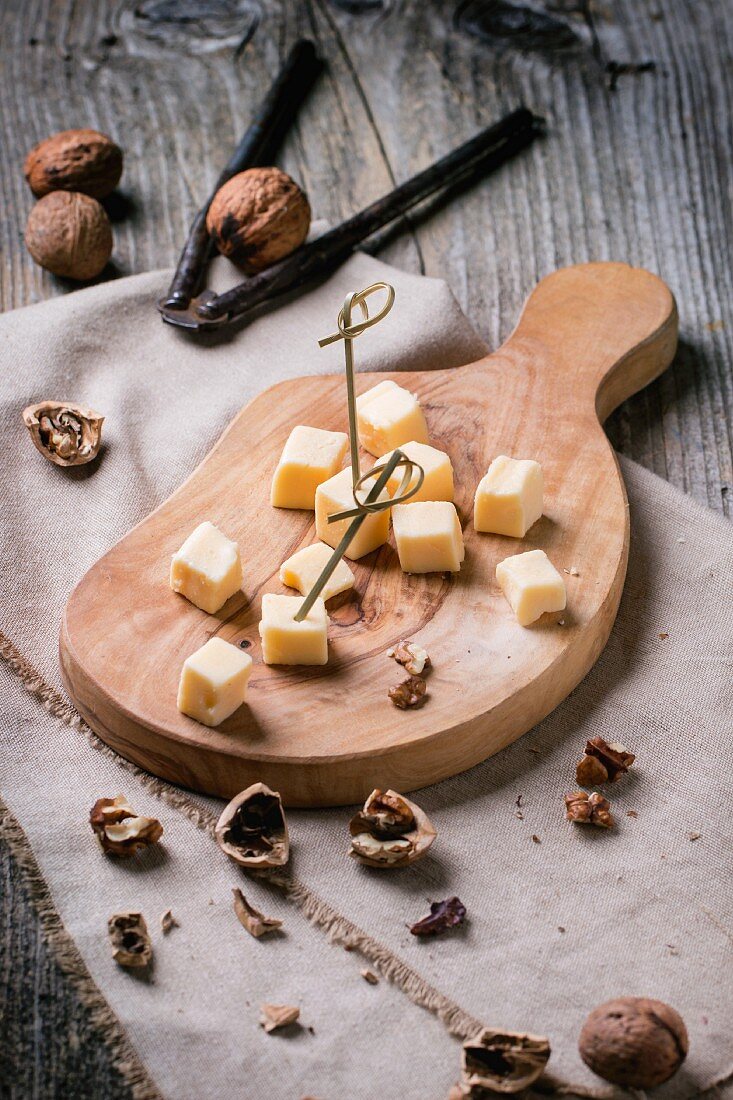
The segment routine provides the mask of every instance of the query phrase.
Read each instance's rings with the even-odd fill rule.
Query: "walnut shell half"
[[[424,856],[437,836],[437,832],[425,813],[415,804],[396,792],[389,790],[385,792],[375,789],[367,799],[362,810],[351,819],[349,827],[352,838],[350,856],[363,864],[373,867],[397,867],[412,863]]]
[[[579,1039],[579,1051],[583,1060],[594,1073],[617,1085],[643,1090],[653,1088],[666,1081],[678,1071],[688,1052],[688,1034],[683,1020],[675,1010],[661,1001],[640,997],[621,997],[595,1007],[586,1020]]]
[[[34,261],[54,275],[79,281],[87,281],[100,274],[111,256],[113,245],[111,224],[105,210],[97,200],[79,192],[57,191],[44,196],[31,210],[25,229],[25,243]]]
[[[91,409],[68,402],[47,401],[25,407],[22,415],[25,424],[38,451],[51,462],[62,467],[81,465],[92,461],[98,454],[101,443],[101,434],[104,417]]]
[[[206,226],[219,251],[251,273],[258,272],[290,254],[305,241],[310,227],[311,212],[307,197],[294,180],[278,168],[265,167],[250,169],[237,174],[225,183],[216,194],[207,213]]]
[[[261,783],[256,783],[231,800],[219,818],[215,830],[215,837],[222,850],[233,860],[243,866],[253,868],[263,868],[283,866],[289,859],[289,836],[280,795]]]
[[[526,1034],[484,1029],[477,1036],[463,1043],[462,1058],[461,1083],[464,1096],[483,1095],[482,1090],[510,1094],[521,1092],[537,1081],[542,1074],[550,1057],[551,1049],[547,1038]]]
[[[135,969],[147,967],[152,961],[153,950],[145,919],[140,912],[123,912],[112,915],[108,921],[108,931],[113,959],[122,967]]]
[[[24,175],[33,193],[40,197],[57,190],[82,192],[95,198],[101,198],[111,193],[121,178],[123,163],[122,149],[107,135],[92,129],[73,129],[57,133],[40,142],[28,153],[24,166]]]

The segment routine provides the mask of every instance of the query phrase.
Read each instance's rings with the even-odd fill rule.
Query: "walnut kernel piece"
[[[430,913],[409,927],[411,934],[420,937],[439,935],[450,929],[463,923],[466,915],[466,908],[457,896],[453,896],[438,902],[433,902],[430,906]]]
[[[91,409],[68,402],[45,401],[25,408],[22,415],[24,422],[30,433],[33,443],[42,455],[54,464],[65,467],[85,464],[93,460],[98,454],[101,442],[101,433],[104,417]]]
[[[56,276],[81,281],[88,281],[101,273],[110,258],[114,246],[111,224],[105,210],[96,199],[77,192],[55,191],[40,199],[32,209],[26,225],[25,242],[29,252],[36,263]]]
[[[234,910],[240,923],[255,939],[282,927],[282,920],[265,916],[248,902],[240,888],[232,888]]]
[[[585,786],[598,785],[607,782],[615,782],[626,773],[635,760],[635,755],[627,751],[623,745],[616,743],[607,743],[602,737],[597,736],[587,742],[584,756],[576,767],[576,779],[579,784]]]
[[[388,695],[394,705],[400,709],[408,709],[417,707],[423,704],[426,696],[427,681],[421,676],[411,676],[400,684],[392,687],[388,690]]]
[[[579,1051],[583,1060],[592,1071],[610,1082],[628,1088],[643,1090],[654,1088],[666,1081],[678,1071],[687,1054],[689,1045],[686,1027],[681,1017],[674,1009],[662,1002],[642,997],[622,997],[599,1006],[590,1013],[581,1031],[579,1042]]]
[[[138,849],[144,849],[157,842],[163,834],[163,827],[156,818],[138,816],[127,802],[125,795],[118,795],[113,799],[100,797],[91,809],[89,817],[90,825],[97,836],[104,851],[125,858],[133,856]]]
[[[608,782],[609,776],[604,764],[597,757],[588,755],[584,755],[576,766],[576,781],[580,786],[589,787],[600,785]]]
[[[518,1093],[528,1088],[541,1076],[550,1057],[551,1049],[547,1038],[526,1034],[484,1029],[477,1036],[463,1043],[461,1078],[464,1095],[479,1095],[482,1089],[505,1094]]]
[[[82,192],[95,198],[101,198],[110,194],[119,182],[123,166],[123,153],[119,146],[107,135],[92,129],[73,129],[56,133],[38,144],[27,155],[24,166],[24,175],[34,195],[40,198],[51,192],[60,191]]]
[[[261,1015],[260,1024],[268,1034],[269,1033],[279,1028],[285,1027],[298,1021],[300,1012],[298,1007],[294,1006],[263,1004],[261,1007]]]
[[[112,958],[121,966],[127,968],[144,968],[152,962],[152,947],[145,920],[141,913],[133,912],[123,912],[111,916],[108,921],[108,932],[112,949]]]
[[[276,167],[260,167],[246,170],[233,176],[217,192],[209,208],[206,220],[207,229],[220,252],[252,273],[260,271],[289,255],[305,241],[310,227],[311,211],[306,195],[291,177]]]
[[[580,824],[590,824],[604,828],[611,828],[615,824],[614,819],[610,811],[610,802],[598,792],[594,792],[589,795],[584,791],[579,791],[565,796],[566,816],[567,820]]]
[[[396,792],[389,790],[385,792],[375,789],[368,797],[362,810],[351,819],[349,826],[351,837],[351,858],[371,867],[396,867],[415,862],[426,854],[438,834],[421,808]]]
[[[220,847],[229,857],[242,866],[260,868],[283,866],[289,859],[289,834],[279,793],[271,791],[265,784],[257,783],[234,797],[221,814],[215,829],[215,837]]]
[[[395,661],[404,666],[407,672],[414,676],[420,675],[424,669],[431,667],[430,656],[425,648],[411,641],[401,640],[393,650],[389,651],[389,655],[393,657]]]

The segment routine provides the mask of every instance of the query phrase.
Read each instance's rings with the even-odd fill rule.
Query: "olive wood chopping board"
[[[529,298],[514,332],[500,350],[458,370],[358,375],[358,393],[389,377],[419,395],[434,445],[449,452],[455,470],[456,502],[465,535],[466,559],[459,574],[404,575],[391,542],[352,565],[356,589],[330,601],[330,662],[324,667],[267,667],[261,660],[258,626],[263,592],[290,592],[277,579],[281,562],[315,538],[312,512],[273,509],[268,501],[271,477],[285,440],[296,423],[346,431],[345,380],[339,375],[287,381],[270,388],[241,411],[202,464],[172,497],[112,548],[82,579],[67,603],[60,638],[61,666],[67,691],[88,723],[114,749],[156,775],[200,791],[228,798],[255,781],[264,781],[293,806],[323,806],[359,802],[376,786],[407,792],[469,768],[520,736],[559,704],[590,669],[605,645],[617,611],[627,565],[629,520],[624,484],[601,423],[620,402],[663,372],[677,348],[677,315],[673,296],[658,276],[618,263],[596,263],[559,270],[541,281]],[[217,729],[208,729],[176,710],[176,692],[183,660],[214,634],[248,649],[254,661],[247,703]],[[493,457],[500,453],[540,461],[545,476],[545,513],[522,540],[474,532],[472,518],[473,493]],[[244,588],[211,617],[168,588],[170,557],[196,525],[208,518],[241,546]],[[567,610],[519,627],[494,578],[495,565],[509,555],[536,548],[544,549],[567,583]],[[405,673],[385,652],[403,637],[418,641],[431,655],[427,700],[420,709],[400,711],[386,693]]]

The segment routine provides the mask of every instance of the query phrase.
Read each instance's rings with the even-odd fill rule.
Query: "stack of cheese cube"
[[[421,466],[426,474],[419,490],[409,502],[366,515],[344,555],[356,561],[388,541],[391,516],[401,565],[406,572],[458,571],[464,555],[462,531],[454,502],[453,469],[448,455],[428,444],[428,428],[416,395],[387,379],[356,398],[359,442],[383,465],[397,448]],[[285,445],[272,482],[271,502],[274,507],[314,509],[317,543],[303,548],[281,566],[280,579],[306,596],[350,525],[350,519],[328,523],[329,515],[354,508],[352,467],[340,468],[348,447],[348,438],[344,433],[303,426],[294,427]],[[353,585],[353,573],[342,561],[303,623],[296,623],[294,617],[302,602],[301,597],[265,595],[260,629],[265,663],[284,664],[327,663],[326,638],[328,619],[324,602]],[[396,470],[378,500],[387,502],[394,496],[402,480],[402,470]],[[322,632],[322,645],[314,646],[314,631]],[[364,482],[365,493],[374,485],[376,477]]]

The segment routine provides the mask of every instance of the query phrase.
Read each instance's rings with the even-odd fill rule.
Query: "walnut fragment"
[[[257,938],[281,928],[283,922],[278,919],[265,916],[248,902],[241,889],[233,887],[232,891],[234,900],[233,904],[236,915],[242,925],[253,937]]]
[[[466,908],[457,896],[453,896],[442,901],[431,903],[429,914],[414,924],[409,929],[412,935],[423,937],[441,934],[446,931],[463,923],[466,916]]]
[[[425,679],[421,676],[411,676],[399,684],[392,687],[388,690],[388,695],[394,705],[401,709],[410,709],[420,706],[425,701],[427,684]]]
[[[112,958],[123,968],[144,968],[152,962],[152,947],[145,920],[141,913],[133,912],[123,912],[111,916],[108,921],[108,932],[112,949]]]
[[[464,1096],[475,1097],[482,1095],[482,1090],[508,1094],[521,1092],[537,1081],[545,1069],[551,1053],[549,1041],[543,1037],[526,1034],[484,1029],[477,1036],[463,1043],[461,1075],[461,1084]]]
[[[359,862],[372,867],[397,867],[412,863],[426,854],[436,837],[437,832],[425,813],[414,803],[392,790],[382,791],[376,788],[368,797],[363,808],[350,820],[351,846],[350,856]]]
[[[160,915],[160,926],[164,935],[168,935],[173,928],[180,926],[178,920],[173,915],[170,909]]]
[[[268,1033],[295,1023],[299,1020],[300,1009],[296,1006],[263,1004],[261,1007],[261,1013],[260,1024],[264,1029]]]
[[[618,743],[608,743],[602,737],[598,736],[587,741],[585,754],[576,767],[576,779],[579,785],[592,786],[609,782],[614,783],[626,773],[635,760],[635,755],[627,751],[624,746]]]
[[[53,464],[64,467],[86,464],[97,456],[101,443],[101,433],[104,417],[93,410],[70,402],[45,401],[25,408],[22,415],[25,424],[38,451]]]
[[[289,837],[280,794],[272,791],[265,785],[258,782],[234,797],[221,814],[215,829],[215,837],[220,847],[229,857],[242,866],[260,868],[283,866],[289,859]]]
[[[419,676],[427,668],[431,668],[431,659],[426,649],[414,642],[407,640],[401,640],[389,653],[398,663],[404,666],[407,672],[414,676]]]
[[[90,812],[89,819],[91,827],[97,836],[104,851],[125,858],[132,856],[140,849],[144,849],[157,842],[163,834],[163,827],[157,819],[138,815],[128,803],[126,797],[121,794],[113,798],[101,798],[96,801]]]
[[[581,824],[589,824],[604,828],[611,828],[615,824],[614,819],[610,811],[610,802],[598,792],[594,792],[589,795],[582,790],[569,795],[565,795],[566,817],[571,822]]]

